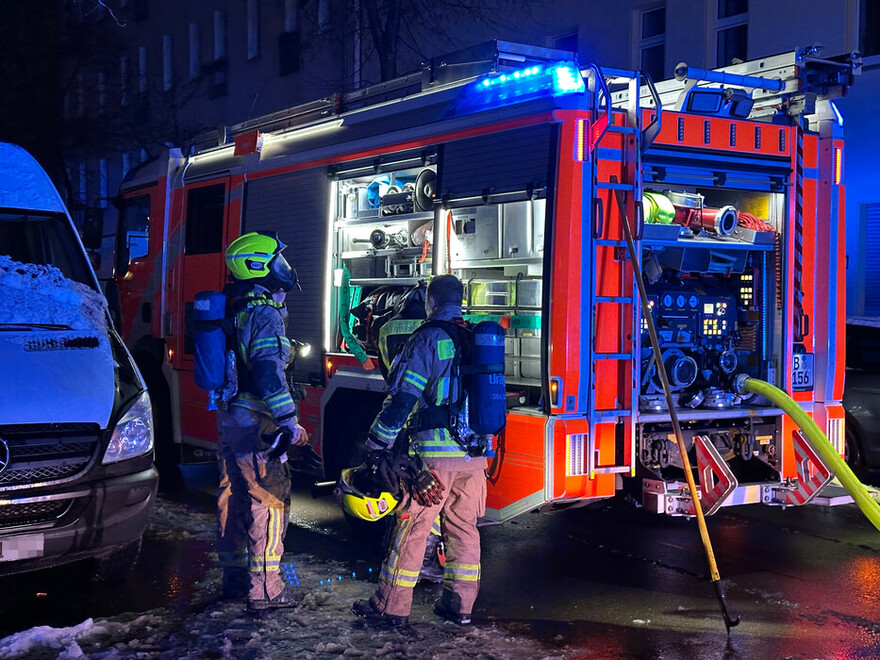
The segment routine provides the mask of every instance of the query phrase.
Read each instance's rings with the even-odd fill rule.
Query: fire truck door
[[[172,330],[171,343],[174,350],[172,365],[181,372],[179,379],[182,433],[184,440],[205,436],[207,429],[214,429],[216,424],[206,411],[207,394],[198,388],[193,381],[194,340],[191,333],[193,300],[197,292],[208,290],[221,290],[225,281],[224,251],[228,210],[229,177],[187,187],[184,199],[183,251],[178,261],[172,284],[177,299],[173,308],[178,312],[171,317]]]

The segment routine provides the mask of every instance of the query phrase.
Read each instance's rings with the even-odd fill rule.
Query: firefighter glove
[[[421,470],[410,481],[410,489],[412,497],[422,506],[430,506],[442,503],[442,494],[445,488],[437,475],[433,471]]]
[[[374,489],[380,492],[387,492],[396,498],[400,496],[400,479],[409,475],[411,461],[408,457],[400,455],[386,449],[367,451],[366,464],[369,469],[370,478]]]
[[[265,450],[265,454],[268,461],[278,460],[282,463],[286,462],[288,457],[287,452],[291,445],[293,437],[293,432],[287,426],[281,426],[274,433],[263,436],[264,440],[271,445]]]

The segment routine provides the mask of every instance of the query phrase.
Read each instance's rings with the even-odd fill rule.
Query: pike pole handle
[[[639,259],[636,253],[632,232],[626,210],[622,190],[617,189],[614,191],[621,219],[630,259],[641,302],[643,313],[646,323],[658,374],[662,385],[686,479],[694,507],[701,539],[703,544],[709,567],[710,574],[721,608],[728,635],[731,628],[739,624],[740,617],[732,618],[728,612],[718,570],[701,503],[697,494],[696,485],[684,441],[667,374],[661,358],[661,350],[652,314],[648,313],[649,303]],[[620,180],[613,174],[610,178],[611,184],[617,184]]]

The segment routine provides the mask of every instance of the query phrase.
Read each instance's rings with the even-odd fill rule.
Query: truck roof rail
[[[195,136],[193,143],[196,150],[212,148],[229,143],[235,136],[255,130],[269,132],[309,124],[347,111],[378,104],[391,100],[465,84],[482,75],[527,66],[532,63],[565,60],[574,61],[576,57],[572,52],[499,40],[493,40],[434,58],[423,64],[421,70],[391,80],[329,96],[245,121],[223,126]]]
[[[676,78],[655,83],[661,106],[670,109],[679,109],[684,93],[692,87],[717,86],[739,87],[749,90],[754,102],[749,118],[753,119],[781,114],[793,117],[814,114],[816,102],[845,95],[861,70],[862,58],[857,52],[830,58],[819,58],[820,46],[814,45],[789,52],[709,70],[695,69],[682,62],[676,66]],[[612,95],[612,102],[618,107],[627,101],[627,90],[622,90]],[[643,85],[640,95],[646,108],[654,105],[649,89]]]

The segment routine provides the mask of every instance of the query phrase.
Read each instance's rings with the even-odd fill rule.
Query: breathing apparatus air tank
[[[506,423],[506,395],[504,369],[504,349],[505,331],[499,323],[492,321],[481,321],[473,327],[468,419],[469,425],[474,432],[481,436],[490,436],[499,433]]]
[[[193,305],[195,350],[194,359],[194,378],[197,386],[209,393],[208,410],[217,410],[218,389],[224,385],[226,374],[226,335],[224,329],[224,322],[226,310],[226,295],[217,291],[204,291],[196,294]]]

